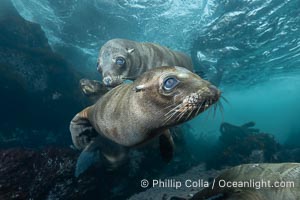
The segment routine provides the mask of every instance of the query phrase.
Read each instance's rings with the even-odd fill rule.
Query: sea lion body
[[[73,141],[76,148],[86,151],[86,148],[90,149],[90,144],[99,136],[108,140],[113,144],[119,147],[129,148],[142,144],[157,136],[160,136],[160,143],[167,147],[167,152],[161,147],[161,153],[169,160],[172,155],[169,151],[172,150],[173,143],[169,128],[186,121],[196,116],[220,99],[220,91],[215,87],[195,74],[184,68],[180,67],[159,67],[146,72],[131,84],[122,84],[112,89],[103,96],[93,105],[85,109],[76,115],[71,122],[70,129]],[[100,148],[105,157],[115,161],[116,153],[105,152],[105,148]],[[99,146],[103,145],[100,140]]]
[[[160,45],[152,43],[142,43],[129,40],[121,39],[112,39],[107,42],[101,47],[98,58],[97,70],[102,74],[103,82],[106,86],[110,87],[114,87],[122,83],[124,79],[130,79],[135,78],[147,71],[153,68],[161,66],[180,66],[188,69],[193,71],[193,66],[191,58],[184,54],[180,52],[174,51]]]

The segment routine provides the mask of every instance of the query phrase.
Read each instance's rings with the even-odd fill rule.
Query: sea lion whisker
[[[221,109],[223,113],[224,109],[222,102],[220,100],[219,105]]]
[[[229,105],[230,105],[229,101],[223,96],[221,96],[222,100],[224,100],[224,102],[228,104]]]
[[[176,119],[180,114],[180,112],[176,112],[178,111],[174,112],[163,124],[164,125],[169,121],[172,119]],[[174,115],[178,114],[177,115],[177,116]]]
[[[168,121],[172,119],[174,115],[178,114],[176,113],[181,113],[176,111],[174,113],[170,113],[168,117],[167,115],[165,121],[164,119],[164,124],[162,125],[165,125]],[[176,117],[177,119],[177,116]]]
[[[175,111],[174,108],[170,109],[164,116],[168,116],[170,114]]]
[[[180,121],[182,117],[186,114],[187,110],[186,108],[180,115],[178,119],[178,120],[175,121],[179,122]]]
[[[169,111],[171,111],[175,109],[176,109],[182,105],[180,104],[176,106]],[[171,107],[175,105],[175,103],[170,106],[166,107],[167,108]]]
[[[214,107],[213,110],[214,108],[213,119],[215,119],[217,107],[218,104],[214,104]]]
[[[206,120],[208,120],[211,113],[212,109],[211,110],[209,106],[212,105],[212,99],[210,99],[208,100],[207,101],[205,105],[205,107],[208,107],[205,109],[208,109],[208,113],[206,117]]]
[[[208,120],[212,109],[209,109],[208,112],[207,117],[206,115],[206,120]]]
[[[205,100],[204,109],[203,113],[204,112],[205,112],[207,108],[208,102],[208,100]]]
[[[220,101],[218,102],[220,113],[221,111],[222,121],[224,121],[224,116],[223,112],[224,112],[222,103]]]
[[[178,113],[180,113],[175,119],[177,123],[184,115],[187,111],[188,108],[186,106],[182,108],[184,109]],[[177,120],[177,118],[178,118],[178,119]]]
[[[197,110],[195,116],[198,115],[201,109],[203,104],[205,101],[206,100],[202,101]]]
[[[173,104],[168,106],[162,109],[164,110],[174,106],[175,104],[176,103]]]
[[[173,108],[164,115],[165,116],[166,116],[175,111],[176,111],[177,108],[181,106],[181,104],[177,105],[177,106]]]
[[[211,106],[209,113],[209,114],[212,113],[212,119],[214,119],[214,111],[212,111],[213,109]],[[210,105],[215,105],[213,103],[213,99],[210,99]]]
[[[185,119],[186,120],[188,120],[191,115],[192,114],[194,110],[192,109]]]
[[[172,113],[166,117],[166,122],[167,122],[176,114],[178,113],[176,112],[174,112]]]

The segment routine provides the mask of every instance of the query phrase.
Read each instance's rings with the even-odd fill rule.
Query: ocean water
[[[154,0],[0,0],[0,83],[3,94],[0,101],[2,112],[0,131],[1,156],[0,161],[0,199],[127,199],[134,194],[147,191],[139,185],[142,179],[164,179],[182,174],[196,166],[205,164],[208,170],[213,169],[217,170],[242,164],[260,162],[269,163],[300,162],[300,105],[300,0],[294,0]],[[73,176],[76,160],[80,153],[71,148],[72,142],[68,128],[70,121],[75,114],[91,103],[80,91],[79,79],[84,78],[102,80],[96,69],[98,52],[102,45],[113,38],[122,38],[142,42],[153,42],[187,54],[191,57],[196,69],[202,72],[203,78],[212,82],[218,86],[226,100],[221,99],[215,115],[211,108],[178,128],[175,139],[176,149],[173,161],[168,164],[163,163],[156,150],[146,148],[134,151],[130,154],[128,163],[116,171],[108,171],[101,165],[79,179]],[[160,188],[137,198],[146,199],[159,198],[147,196],[152,193],[164,193],[164,188]],[[222,133],[221,127],[226,123],[231,124],[232,129]],[[165,199],[181,195],[166,191]],[[243,130],[242,125],[252,121],[253,125]],[[25,164],[27,162],[37,163],[33,168]],[[24,176],[14,176],[24,171]],[[28,168],[37,170],[29,173]],[[260,156],[255,156],[257,152],[261,152]],[[242,136],[234,135],[241,132]],[[204,170],[202,175],[209,172]],[[25,183],[18,185],[20,181]]]

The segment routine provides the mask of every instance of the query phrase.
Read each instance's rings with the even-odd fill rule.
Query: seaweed
[[[262,132],[258,129],[254,128],[255,124],[254,122],[249,122],[240,126],[238,126],[228,123],[221,123],[220,130],[221,134],[219,138],[219,142],[217,147],[214,153],[214,158],[207,161],[209,167],[220,168],[227,165],[232,166],[240,164],[248,163],[265,162],[279,162],[276,158],[276,153],[281,150],[281,146],[275,139],[273,135],[266,133]]]

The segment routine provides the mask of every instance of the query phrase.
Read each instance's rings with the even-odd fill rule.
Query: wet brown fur
[[[180,66],[188,69],[192,71],[193,70],[193,66],[191,58],[184,54],[180,52],[174,51],[160,45],[152,43],[141,43],[129,40],[121,39],[113,39],[105,43],[100,50],[98,58],[98,71],[102,73],[102,77],[111,76],[113,81],[111,86],[113,87],[122,83],[124,77],[137,77],[143,73],[153,68],[160,66]],[[114,59],[120,56],[126,59],[126,66],[123,68],[115,64]],[[134,51],[128,51],[134,49]]]

